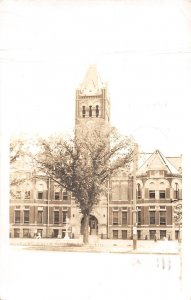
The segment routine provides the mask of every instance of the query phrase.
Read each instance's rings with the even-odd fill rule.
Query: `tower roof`
[[[82,94],[87,95],[95,95],[100,94],[102,88],[105,87],[104,83],[103,83],[97,70],[96,65],[90,65],[87,71],[83,81],[80,86],[80,90]]]

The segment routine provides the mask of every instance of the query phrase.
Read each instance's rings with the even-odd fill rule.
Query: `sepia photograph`
[[[155,299],[191,300],[191,289],[189,281],[189,274],[191,267],[190,174],[191,162],[189,143],[191,84],[191,0],[185,0],[56,0],[23,0],[15,1],[0,1],[0,296],[0,300],[75,300],[118,299],[122,300]]]

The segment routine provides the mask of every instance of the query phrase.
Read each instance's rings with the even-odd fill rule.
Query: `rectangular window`
[[[160,210],[166,210],[166,206],[160,206],[160,208],[159,206]]]
[[[25,225],[27,223],[29,223],[29,210],[24,210],[24,221]]]
[[[20,229],[19,228],[15,228],[14,231],[14,238],[19,238],[20,236]]]
[[[166,211],[160,211],[160,225],[166,225]]]
[[[43,199],[43,192],[42,191],[38,191],[38,199]]]
[[[54,211],[54,224],[59,224],[59,211]]]
[[[174,199],[179,199],[179,192],[180,191],[176,190],[174,192]]]
[[[67,215],[67,211],[62,211],[62,223],[65,224],[66,222]]]
[[[39,224],[43,224],[43,211],[42,210],[38,210],[37,217],[37,223]]]
[[[113,225],[118,225],[118,211],[113,211]]]
[[[127,238],[127,230],[122,230],[122,239],[126,240]]]
[[[29,229],[23,229],[23,238],[29,238],[30,237],[29,234]]]
[[[126,211],[122,211],[122,225],[127,225],[127,212]]]
[[[63,200],[68,200],[68,193],[65,189],[63,192]]]
[[[20,222],[20,210],[15,210],[15,224],[19,224]]]
[[[118,239],[118,230],[113,230],[113,239]]]
[[[60,193],[59,192],[55,192],[54,195],[54,199],[56,200],[60,200]]]
[[[138,225],[141,225],[141,211],[139,209],[137,216],[138,220],[137,221]]]
[[[82,114],[83,118],[85,118],[86,110],[85,111],[85,106],[83,106],[82,109]]]
[[[165,190],[160,190],[159,193],[159,198],[161,199],[165,199]]]
[[[141,239],[141,230],[137,230],[137,239]]]
[[[141,199],[141,190],[138,190],[137,193],[137,198],[140,199]]]
[[[175,239],[178,240],[179,238],[179,231],[177,229],[175,232]]]
[[[166,236],[166,230],[160,230],[160,239],[164,239]]]
[[[150,240],[154,240],[156,236],[156,230],[151,230],[149,231],[150,239]]]
[[[56,238],[58,237],[59,231],[58,229],[53,229],[53,237]]]
[[[154,225],[155,223],[155,211],[151,211],[149,212],[150,214],[150,225]]]
[[[30,199],[30,191],[25,191],[25,199]]]
[[[157,208],[154,206],[150,206],[149,209],[151,210],[155,210]]]
[[[149,190],[149,198],[151,199],[155,199],[155,191],[153,190]]]

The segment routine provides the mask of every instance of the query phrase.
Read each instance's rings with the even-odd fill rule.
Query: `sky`
[[[0,4],[1,33],[0,56],[1,78],[1,97],[2,101],[1,114],[4,128],[12,135],[25,134],[29,136],[36,134],[48,135],[54,133],[71,133],[74,127],[75,109],[75,90],[81,83],[90,64],[96,64],[102,80],[108,82],[111,107],[111,123],[123,134],[132,135],[138,143],[143,151],[151,152],[159,148],[164,155],[173,156],[182,154],[185,138],[184,133],[190,93],[189,79],[191,74],[191,65],[190,16],[185,5],[186,1],[172,0],[140,1],[61,1],[42,1],[6,1]]]

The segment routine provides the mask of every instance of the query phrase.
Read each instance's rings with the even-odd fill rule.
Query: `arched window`
[[[92,106],[89,106],[89,117],[92,117]]]
[[[99,105],[96,105],[96,117],[100,116],[99,115]]]
[[[82,106],[82,117],[85,118],[86,112],[85,106]]]

